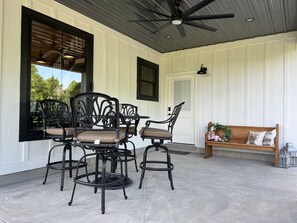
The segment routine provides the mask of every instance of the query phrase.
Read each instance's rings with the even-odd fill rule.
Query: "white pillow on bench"
[[[263,145],[263,141],[266,131],[258,132],[250,131],[249,134],[248,139],[246,143],[247,144],[251,144],[258,145],[262,146]]]
[[[266,132],[263,140],[263,146],[275,146],[274,141],[274,140],[276,136],[276,129],[275,129],[270,132]]]

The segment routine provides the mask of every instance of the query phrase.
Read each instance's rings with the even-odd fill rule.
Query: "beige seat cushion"
[[[50,135],[55,135],[62,136],[63,134],[63,129],[61,128],[48,128],[47,130],[46,128],[46,133]],[[65,128],[66,134],[66,136],[73,136],[73,128]]]
[[[147,128],[143,127],[139,132],[140,136],[144,138],[146,137],[150,138],[163,139],[170,139],[171,141],[172,135],[168,130],[153,128]]]
[[[101,143],[115,143],[117,142],[116,133],[113,131],[87,131],[77,135],[77,140],[83,142],[90,142],[92,143],[96,141],[94,140],[100,140]],[[120,131],[119,136],[119,140],[121,140],[125,138],[125,133],[124,131]]]

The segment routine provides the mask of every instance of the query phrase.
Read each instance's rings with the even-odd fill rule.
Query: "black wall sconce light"
[[[204,67],[202,63],[199,71],[198,69],[197,75],[198,74],[206,74],[207,72],[207,67]]]

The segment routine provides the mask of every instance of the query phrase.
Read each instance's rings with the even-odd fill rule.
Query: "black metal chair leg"
[[[139,189],[143,188],[142,187],[142,184],[145,172],[145,169],[142,169],[142,171],[139,185]]]
[[[172,189],[173,190],[174,190],[173,181],[171,166],[171,158],[167,147],[162,145],[159,146],[161,147],[165,150],[167,158],[167,163],[168,173],[168,177],[170,181],[170,185]]]
[[[135,163],[135,168],[138,173],[137,161],[136,158],[137,158],[136,156],[136,152],[135,145],[132,141],[128,141],[132,144],[133,148],[133,153],[135,157],[134,161]]]
[[[101,213],[104,214],[105,214],[105,187],[102,187],[101,190]]]
[[[58,146],[55,146],[51,148],[48,154],[48,161],[46,167],[47,167],[45,177],[43,183],[43,185],[45,185],[47,180],[49,170],[49,166],[51,161],[50,160],[52,151],[54,151],[52,150]]]
[[[168,171],[170,183],[172,190],[174,190],[173,182],[172,175],[172,171],[170,171],[172,170]]]
[[[71,198],[69,202],[68,203],[69,206],[71,206],[73,201],[74,196],[76,188],[76,183],[74,183],[74,185]]]
[[[125,150],[124,154],[125,162],[124,160],[125,164],[125,177],[128,178],[128,164],[127,157],[128,159],[127,154],[127,150],[128,152],[127,147],[127,145],[124,141],[123,145],[124,143],[124,152]],[[122,162],[121,165],[122,167]]]
[[[83,157],[82,157],[85,163],[86,163],[85,167],[85,171],[87,176],[87,182],[90,183],[89,177],[88,174],[87,163],[86,152],[84,148],[80,146],[78,147],[82,150],[83,154]]]
[[[120,168],[121,176],[125,176],[123,174],[123,166],[122,161],[120,157],[118,157],[118,161],[120,162]],[[123,194],[125,199],[127,199],[128,198],[126,194],[124,183],[124,179],[123,177],[122,184]]]
[[[76,172],[74,180],[75,181],[78,176],[79,166],[81,162],[83,162],[82,160],[86,160],[86,155],[84,155],[84,156],[80,158],[80,160],[79,160],[77,165]],[[74,182],[74,184],[71,198],[69,202],[68,203],[68,204],[70,207],[73,201],[74,196],[76,188],[76,184],[78,183]]]
[[[72,159],[72,148],[71,144],[66,144],[68,145],[67,148],[69,151],[69,162],[70,160],[69,165],[69,177],[72,178],[72,161],[71,163]]]
[[[146,148],[143,155],[143,160],[140,164],[140,166],[142,170],[140,181],[139,185],[139,189],[143,188],[142,187],[143,180],[145,172],[146,164],[147,157],[147,153],[150,148],[155,147],[151,145],[147,147]]]
[[[66,157],[66,153],[68,148],[68,144],[66,144],[63,149],[62,160],[61,176],[61,179],[60,190],[63,191],[64,183],[65,173]]]
[[[94,177],[95,179],[95,183],[99,182],[98,181],[99,164],[99,161],[100,153],[96,152],[96,156],[95,167],[95,173]],[[97,193],[98,189],[97,187],[94,187],[94,193]],[[103,164],[102,167],[103,169]],[[103,163],[103,160],[102,161]]]
[[[103,153],[102,155],[101,153],[102,165],[102,176],[101,183],[103,184],[105,183],[106,175],[106,158]],[[104,214],[105,212],[105,186],[102,186],[101,189],[101,213]]]
[[[46,183],[49,170],[49,167],[47,167],[46,170],[45,179],[44,177],[43,185],[47,184]]]
[[[135,161],[135,168],[137,172],[139,171],[137,166],[137,162],[135,158],[134,163]]]

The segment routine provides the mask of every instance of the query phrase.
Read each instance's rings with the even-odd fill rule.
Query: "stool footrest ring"
[[[167,171],[172,170],[174,169],[174,165],[171,163],[170,162],[170,167],[152,167],[144,166],[144,162],[141,162],[140,164],[140,168],[142,169],[156,171]],[[168,165],[168,162],[164,161],[146,161],[146,164],[151,164],[151,163],[155,164],[159,164]]]
[[[64,168],[62,167],[63,161],[58,161],[49,163],[45,166],[51,169],[60,170],[67,170],[79,168],[87,166],[87,163],[85,162],[80,162],[78,165],[78,160],[66,160],[65,162],[65,166]]]

